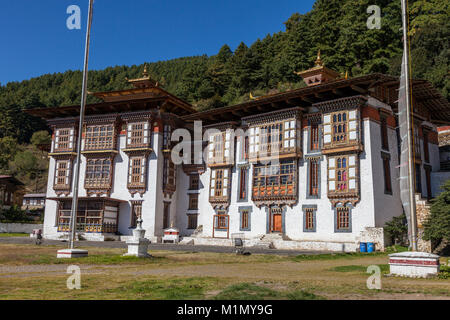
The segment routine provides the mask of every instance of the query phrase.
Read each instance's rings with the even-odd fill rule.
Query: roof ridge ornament
[[[315,62],[315,66],[324,66],[324,64],[321,58],[321,51],[319,48],[318,51],[317,58]]]

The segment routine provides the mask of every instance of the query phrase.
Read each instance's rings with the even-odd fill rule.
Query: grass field
[[[58,247],[9,244],[0,244],[0,299],[198,299],[227,299],[231,300],[250,299],[291,299],[298,300],[321,299],[450,299],[450,279],[444,277],[431,279],[414,279],[382,277],[382,290],[368,290],[366,282],[370,274],[366,273],[368,265],[377,265],[381,268],[382,275],[388,273],[388,259],[386,253],[364,254],[339,254],[288,256],[264,255],[238,256],[234,254],[161,251],[152,251],[153,258],[143,259],[121,256],[126,250],[107,248],[88,248],[90,257],[71,260],[61,260],[55,258]],[[81,290],[68,290],[66,284],[69,275],[66,268],[70,265],[78,265],[81,270]]]
[[[29,234],[23,233],[0,233],[0,237],[29,237]]]

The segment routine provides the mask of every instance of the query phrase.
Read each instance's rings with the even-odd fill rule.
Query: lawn
[[[0,237],[29,237],[29,234],[25,233],[0,233]]]
[[[369,290],[365,284],[368,278],[367,267],[371,265],[379,266],[383,274],[388,273],[388,253],[361,254],[342,254],[287,256],[253,254],[249,256],[239,256],[234,254],[167,251],[151,251],[153,258],[141,259],[130,257],[123,257],[124,249],[102,248],[88,248],[90,257],[71,260],[55,259],[56,251],[61,247],[7,244],[0,244],[0,299],[157,299],[187,299],[191,300],[218,299],[230,300],[291,299],[297,300],[332,299],[450,299],[450,279],[444,277],[432,279],[413,279],[382,277],[382,290]],[[81,290],[68,290],[66,284],[69,275],[66,268],[70,265],[78,265],[81,270]]]

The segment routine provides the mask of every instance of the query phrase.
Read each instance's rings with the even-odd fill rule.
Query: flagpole
[[[411,112],[411,107],[410,90],[411,86],[410,81],[410,74],[409,43],[408,32],[409,30],[408,25],[407,4],[407,0],[401,0],[402,10],[403,37],[404,51],[405,74],[406,82],[406,117],[408,148],[408,159],[409,191],[411,234],[411,245],[413,251],[417,251],[417,219],[416,214],[415,191],[415,178],[413,174],[415,170],[413,160],[413,151],[412,127],[411,123],[413,120]]]
[[[78,206],[79,182],[79,174],[81,161],[81,153],[82,131],[83,127],[87,96],[88,68],[89,53],[90,43],[90,34],[92,22],[93,10],[93,4],[94,0],[89,0],[88,23],[87,28],[85,49],[84,64],[83,76],[81,105],[80,112],[80,117],[78,130],[77,147],[77,154],[75,162],[73,188],[73,196],[71,210],[71,219],[69,249],[74,249],[74,245],[76,230],[76,221]]]

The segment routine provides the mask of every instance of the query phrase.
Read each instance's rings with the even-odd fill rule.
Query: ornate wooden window
[[[163,134],[163,149],[165,150],[169,150],[171,146],[171,139],[172,129],[171,125],[167,124],[164,125]]]
[[[146,156],[130,156],[129,161],[128,188],[146,188]]]
[[[334,112],[323,115],[323,148],[322,152],[330,153],[330,149],[345,147],[351,146],[354,151],[357,144],[357,149],[361,149],[359,138],[358,110],[344,110],[342,111]]]
[[[72,171],[71,164],[71,160],[57,160],[56,163],[55,167],[55,171],[54,190],[69,190],[70,188]]]
[[[197,174],[191,174],[189,177],[189,189],[192,190],[199,190],[199,175]]]
[[[250,158],[263,157],[275,155],[282,153],[289,153],[296,152],[297,143],[296,142],[297,138],[296,129],[296,120],[285,121],[275,122],[255,127],[250,128],[249,133],[250,131],[249,150]]]
[[[319,178],[320,180],[319,173],[319,160],[317,159],[311,159],[309,162],[309,196],[318,196],[319,192]]]
[[[242,160],[248,160],[249,158],[249,137],[247,135],[244,137],[243,146],[243,155]]]
[[[389,150],[388,136],[388,132],[387,119],[385,116],[381,116],[381,121],[380,125],[381,129],[381,141],[382,149],[387,150]]]
[[[333,113],[332,116],[332,143],[336,145],[338,144],[347,143],[348,137],[347,133],[348,127],[348,112],[346,111],[339,111],[341,112]]]
[[[254,167],[253,182],[253,190],[252,195],[254,200],[268,199],[281,197],[285,196],[296,197],[297,171],[296,160],[287,160],[289,161],[284,161],[277,165],[257,165]]]
[[[114,126],[113,124],[107,124],[105,125],[90,125],[86,127],[85,136],[85,142],[84,151],[107,150],[113,150],[115,145],[114,142],[115,137]]]
[[[198,201],[199,195],[197,194],[189,194],[189,210],[198,210]]]
[[[339,230],[349,230],[350,228],[350,209],[346,207],[338,207],[336,208],[336,212],[337,218],[336,216],[337,222],[336,220],[337,224],[336,229]]]
[[[229,216],[224,212],[217,212],[219,213],[215,216],[216,220],[215,227],[216,230],[228,230],[228,226]]]
[[[137,220],[142,217],[142,201],[133,201],[132,204],[131,218],[130,227],[134,227],[133,228],[137,226]]]
[[[144,148],[149,147],[150,143],[149,121],[142,122],[129,123],[127,129],[127,148]]]
[[[167,192],[171,191],[169,192],[175,191],[176,184],[176,175],[175,166],[173,162],[167,157],[164,158],[163,169],[163,189]]]
[[[309,140],[310,146],[310,150],[312,151],[319,150],[319,126],[316,122],[316,124],[312,124],[310,128],[310,142]]]
[[[307,231],[311,231],[315,230],[315,216],[314,218],[315,213],[315,209],[313,208],[306,208],[305,211],[305,230]]]
[[[197,229],[198,221],[198,215],[196,214],[188,214],[188,225],[187,229],[194,230],[192,229]]]
[[[219,165],[232,163],[232,154],[233,142],[231,130],[227,130],[226,132],[222,132],[209,135],[208,160],[208,165],[215,165],[213,164]]]
[[[220,169],[211,169],[210,192],[210,198],[215,199],[228,199],[229,183],[229,168],[224,168]]]
[[[96,158],[94,159],[88,159],[87,161],[85,181],[85,188],[93,189],[97,188],[102,189],[107,189],[111,188],[111,182],[112,162],[110,158]]]
[[[357,166],[357,155],[343,155],[341,156],[330,157],[328,160],[328,180],[329,192],[338,193],[357,192],[357,171],[356,173]]]
[[[54,152],[72,152],[74,149],[75,144],[74,143],[74,132],[75,134],[74,128],[61,128],[55,130],[54,147]]]

